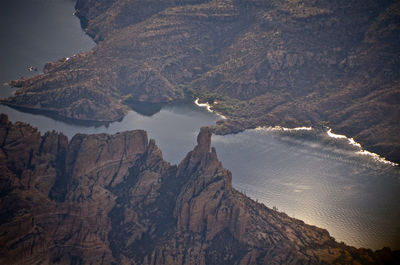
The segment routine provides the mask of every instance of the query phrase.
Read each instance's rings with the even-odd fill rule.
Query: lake
[[[400,168],[376,161],[370,156],[358,154],[359,149],[351,144],[345,139],[334,139],[322,131],[291,131],[260,129],[246,131],[235,135],[213,136],[213,143],[224,166],[232,171],[234,187],[256,200],[309,223],[326,229],[338,240],[358,247],[381,248],[385,245],[400,250]],[[45,63],[83,51],[88,51],[96,44],[81,30],[79,21],[74,15],[74,0],[3,0],[0,4],[0,27],[1,31],[0,54],[0,84],[17,78],[40,73]],[[189,101],[171,105],[155,106],[144,106],[138,105],[121,121],[99,126],[95,126],[87,123],[69,123],[38,114],[22,112],[0,104],[0,112],[8,114],[11,121],[22,121],[30,123],[41,131],[54,130],[61,131],[70,138],[77,133],[114,133],[127,130],[142,129],[148,131],[149,137],[156,139],[157,144],[162,149],[165,159],[176,164],[194,147],[198,131],[201,126],[213,125],[219,117],[205,108],[201,108]],[[0,93],[1,97],[9,96],[15,89],[2,85]],[[29,72],[28,66],[38,67],[38,71]]]
[[[270,207],[276,206],[281,211],[306,222],[326,229],[338,240],[354,246],[376,248],[387,246],[400,249],[400,227],[399,223],[400,217],[399,197],[400,185],[400,172],[399,168],[376,161],[370,157],[357,154],[357,149],[344,140],[330,138],[327,133],[312,131],[298,131],[289,133],[281,131],[267,130],[249,130],[236,135],[220,136],[213,136],[213,144],[216,148],[224,166],[232,171],[234,187]]]

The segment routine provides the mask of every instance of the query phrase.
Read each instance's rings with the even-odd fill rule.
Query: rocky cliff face
[[[214,131],[221,134],[235,132],[262,125],[280,125],[288,127],[329,124],[335,131],[354,138],[369,150],[382,154],[391,160],[400,161],[399,113],[400,109],[399,74],[400,60],[399,29],[400,3],[394,0],[353,0],[349,1],[283,0],[266,1],[258,0],[154,0],[150,1],[132,0],[78,0],[76,6],[78,15],[88,33],[99,45],[91,51],[75,56],[69,60],[50,63],[45,67],[43,75],[11,82],[13,86],[20,87],[16,95],[2,102],[9,105],[48,111],[67,118],[104,121],[118,120],[127,112],[124,103],[132,101],[157,102],[167,102],[180,99],[193,93],[204,101],[210,101],[215,109],[231,119],[219,123]]]
[[[329,124],[335,132],[353,137],[367,149],[378,153],[394,161],[400,162],[399,114],[400,109],[399,74],[400,60],[399,29],[400,3],[394,0],[353,0],[349,1],[281,0],[268,1],[258,0],[153,0],[149,1],[133,0],[78,0],[76,4],[77,13],[86,31],[99,45],[91,51],[74,56],[70,59],[47,64],[42,75],[10,82],[12,86],[20,87],[14,96],[1,102],[8,105],[41,110],[64,117],[83,120],[110,121],[121,119],[127,111],[125,103],[133,101],[156,102],[169,102],[193,94],[212,104],[213,108],[230,118],[219,123],[214,132],[222,134],[235,132],[258,126],[279,125],[289,127]]]
[[[6,116],[0,115],[0,223],[0,264],[361,264],[396,264],[400,255],[387,249],[375,252],[364,249],[357,249],[337,243],[325,230],[309,225],[257,203],[232,188],[230,172],[223,168],[217,157],[215,149],[210,149],[211,132],[206,128],[201,129],[197,145],[178,166],[172,166],[163,160],[161,152],[152,140],[148,141],[145,131],[132,131],[111,135],[77,135],[70,141],[61,134],[52,131],[42,135],[35,129],[26,124],[9,122]]]

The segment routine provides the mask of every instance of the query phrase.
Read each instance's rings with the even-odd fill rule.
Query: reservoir
[[[312,130],[287,131],[264,128],[226,136],[213,136],[213,144],[224,167],[232,171],[234,187],[271,208],[274,206],[291,216],[328,230],[333,237],[350,245],[376,249],[388,246],[394,249],[400,249],[400,168],[374,160],[371,156],[357,154],[358,148],[351,145],[344,139],[331,138],[326,132]],[[39,74],[46,62],[52,61],[91,49],[95,44],[82,30],[78,19],[73,15],[75,0],[5,0],[0,2],[0,27],[1,31],[0,54],[0,84],[25,76]],[[7,114],[12,122],[23,121],[29,123],[43,132],[50,130],[61,131],[70,138],[77,133],[113,133],[136,129],[145,129],[163,151],[164,158],[171,163],[177,163],[194,147],[198,131],[201,126],[213,125],[220,117],[190,102],[183,102],[171,105],[155,106],[156,111],[141,111],[143,105],[131,111],[122,121],[104,125],[97,125],[81,123],[69,123],[41,115],[24,112],[0,105],[0,112]],[[0,94],[1,98],[9,96],[15,90],[2,84]],[[39,71],[29,71],[30,65]]]

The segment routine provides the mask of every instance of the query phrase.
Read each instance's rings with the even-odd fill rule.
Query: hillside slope
[[[0,264],[200,264],[396,264],[400,260],[399,253],[385,249],[374,252],[364,249],[358,249],[337,243],[326,231],[265,207],[232,188],[230,172],[222,167],[214,148],[210,150],[211,136],[209,129],[203,127],[198,136],[197,145],[178,166],[171,165],[163,160],[161,152],[153,140],[148,141],[146,132],[139,130],[110,135],[103,134],[91,135],[78,134],[69,141],[66,137],[53,131],[42,135],[35,129],[26,124],[9,122],[5,115],[0,115],[0,122],[0,243]]]
[[[1,102],[8,105],[48,111],[67,118],[86,120],[113,121],[122,118],[127,110],[126,103],[138,101],[149,102],[169,102],[192,96],[200,97],[202,102],[208,101],[215,110],[230,118],[219,123],[213,132],[225,134],[259,126],[280,125],[288,127],[329,125],[334,131],[354,138],[368,150],[379,153],[393,161],[400,162],[400,122],[400,78],[400,2],[392,0],[352,0],[348,1],[306,0],[275,0],[271,1],[257,0],[160,0],[156,1],[128,0],[78,0],[76,6],[78,15],[87,32],[98,44],[92,51],[75,56],[69,59],[47,64],[42,75],[10,82],[12,86],[20,87],[14,96]]]

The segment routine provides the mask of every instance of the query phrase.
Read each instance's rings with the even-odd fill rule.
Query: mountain
[[[127,111],[126,104],[134,102],[169,102],[195,96],[202,102],[208,101],[215,110],[228,117],[214,128],[214,132],[221,134],[236,132],[249,128],[279,125],[287,127],[328,125],[335,132],[352,137],[370,151],[378,153],[393,161],[400,162],[400,124],[397,120],[400,116],[400,2],[393,0],[225,0],[99,0],[78,0],[76,4],[77,13],[86,31],[98,44],[92,51],[46,64],[44,74],[11,82],[13,86],[20,87],[14,96],[2,100],[3,104],[30,109],[37,109],[72,119],[104,121],[114,121],[122,118]]]
[[[70,141],[63,135],[53,131],[41,135],[35,128],[23,123],[11,123],[3,113],[0,117],[0,224],[0,264],[7,264],[329,264],[399,264],[400,253],[386,248],[375,252],[365,249],[357,249],[335,241],[327,231],[304,223],[254,201],[232,188],[230,172],[222,167],[214,148],[210,149],[211,133],[208,128],[202,128],[197,139],[197,145],[179,165],[171,165],[163,160],[162,153],[153,140],[148,139],[145,131],[139,130],[110,135],[104,134],[91,135],[77,134]]]

